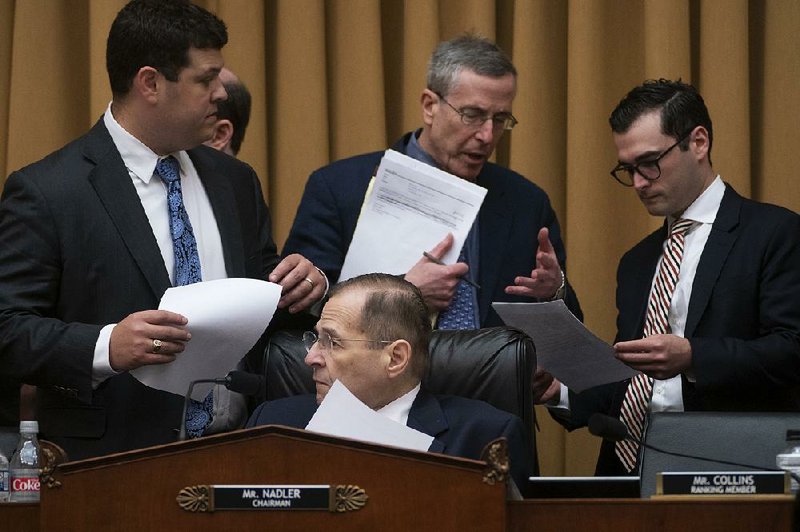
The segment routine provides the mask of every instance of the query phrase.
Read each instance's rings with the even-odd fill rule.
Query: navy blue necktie
[[[170,232],[173,243],[174,259],[174,286],[182,286],[202,281],[201,266],[196,241],[188,215],[184,207],[180,177],[180,167],[178,162],[174,157],[170,156],[159,161],[156,166],[156,174],[160,177],[167,187],[167,198],[170,220]],[[211,421],[213,409],[213,392],[209,392],[204,401],[200,402],[191,400],[187,411],[186,426],[188,434],[192,437],[198,437],[202,435],[206,427]]]

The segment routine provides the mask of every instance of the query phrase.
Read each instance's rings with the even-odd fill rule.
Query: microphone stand
[[[186,416],[188,409],[189,401],[195,384],[206,383],[211,383],[217,385],[223,385],[229,390],[246,395],[255,395],[260,392],[264,384],[264,376],[254,374],[239,370],[232,370],[224,378],[206,379],[201,379],[190,382],[184,401],[178,437],[178,441],[186,441]]]
[[[214,379],[202,379],[191,381],[186,394],[184,398],[180,428],[177,441],[186,441],[186,417],[191,396],[195,384],[206,383],[220,384],[224,385],[228,383],[228,378],[218,378]]]

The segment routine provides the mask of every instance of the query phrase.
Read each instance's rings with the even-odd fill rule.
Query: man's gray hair
[[[451,40],[440,43],[434,51],[428,64],[427,85],[429,90],[446,97],[455,87],[458,77],[462,70],[470,70],[481,76],[497,78],[512,74],[516,80],[517,72],[509,57],[492,41],[474,34],[465,34]]]

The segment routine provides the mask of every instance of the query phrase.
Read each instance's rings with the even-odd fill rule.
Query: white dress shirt
[[[691,220],[695,222],[686,233],[683,253],[678,280],[671,300],[668,321],[671,333],[677,336],[684,337],[686,320],[694,279],[701,256],[708,239],[725,191],[724,184],[718,174],[712,183],[683,213],[682,218]],[[681,374],[669,379],[663,380],[655,379],[650,407],[651,412],[684,411],[682,392]],[[670,217],[667,222],[670,226],[675,220]],[[690,373],[686,375],[690,380],[694,380]],[[664,246],[668,243],[665,239]]]
[[[169,223],[170,219],[167,201],[167,186],[154,173],[157,162],[162,158],[123,128],[114,118],[109,105],[102,119],[128,171],[148,219],[149,227],[155,237],[171,281],[174,283],[174,252]],[[203,282],[227,277],[221,239],[214,214],[204,187],[190,158],[184,150],[172,154],[181,166],[181,185],[184,205],[190,220],[197,245]],[[115,324],[109,324],[102,329],[95,347],[92,376],[95,388],[105,379],[116,374],[109,363],[109,340]]]

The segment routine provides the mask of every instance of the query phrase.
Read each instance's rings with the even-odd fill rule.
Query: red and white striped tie
[[[672,225],[669,237],[648,303],[643,335],[645,337],[656,334],[668,334],[670,330],[668,319],[671,300],[677,283],[683,254],[685,234],[694,222],[686,219],[679,219]],[[620,419],[626,426],[633,439],[641,440],[643,435],[644,422],[649,406],[653,389],[653,378],[640,373],[631,379],[622,404]],[[639,443],[626,439],[616,443],[615,450],[617,456],[628,472],[633,470],[637,462]]]

